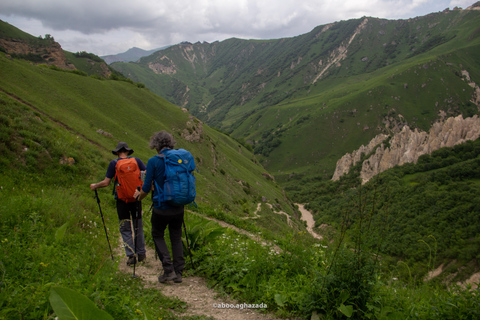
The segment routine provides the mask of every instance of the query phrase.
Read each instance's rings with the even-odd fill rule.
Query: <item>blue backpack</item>
[[[154,206],[160,209],[165,209],[169,206],[180,206],[192,203],[196,205],[194,201],[196,196],[195,183],[195,179],[193,172],[195,169],[195,164],[193,156],[189,151],[182,149],[165,149],[157,156],[164,159],[165,167],[165,181],[163,186],[161,189],[155,180],[155,193],[153,198]]]

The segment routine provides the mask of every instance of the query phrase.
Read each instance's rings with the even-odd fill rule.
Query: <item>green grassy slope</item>
[[[140,278],[133,278],[131,273],[125,274],[119,271],[119,264],[125,264],[121,249],[112,262],[110,257],[109,242],[114,251],[119,247],[118,219],[111,190],[98,190],[103,217],[88,184],[100,178],[112,155],[109,149],[89,140],[7,93],[0,90],[0,169],[2,177],[0,184],[0,267],[2,278],[0,285],[0,319],[47,319],[61,316],[50,302],[51,290],[58,287],[73,290],[80,298],[92,300],[93,305],[107,313],[114,319],[149,319],[153,318],[194,320],[199,318],[183,315],[187,304],[177,299],[166,298],[158,289],[145,287]],[[62,296],[69,309],[81,318],[92,311],[76,297],[70,300],[66,296]],[[152,246],[149,221],[151,212],[147,211],[148,200],[144,204],[144,228],[147,241]],[[189,230],[203,220],[198,215],[186,214],[186,223]],[[153,264],[160,263],[149,255],[148,260]],[[103,224],[105,223],[109,237],[108,244]]]
[[[480,47],[476,47],[436,58],[430,57],[412,64],[390,67],[369,75],[350,78],[349,86],[344,88],[339,86],[329,91],[280,105],[276,108],[265,109],[242,123],[237,131],[245,131],[249,128],[262,127],[261,135],[269,131],[273,132],[275,127],[285,129],[280,134],[281,145],[268,154],[267,167],[273,172],[319,173],[325,171],[331,174],[335,167],[336,161],[347,152],[350,152],[362,144],[366,144],[377,134],[391,132],[384,127],[387,120],[391,123],[389,130],[394,128],[394,124],[406,124],[427,131],[440,111],[446,111],[450,116],[461,113],[465,116],[471,116],[478,112],[477,106],[471,101],[474,91],[461,76],[463,61],[475,60],[475,53]],[[261,152],[269,145],[264,143],[259,133],[246,138],[259,141],[257,150]],[[476,73],[478,62],[472,62],[469,67]],[[306,145],[312,146],[308,155],[302,153]],[[297,160],[285,156],[288,152],[296,156]]]
[[[104,151],[112,150],[119,141],[126,141],[135,151],[135,155],[145,162],[155,153],[148,148],[148,139],[154,132],[165,129],[173,133],[177,141],[177,147],[190,149],[196,160],[199,172],[197,174],[197,203],[221,210],[225,210],[234,217],[242,217],[252,214],[263,197],[271,204],[278,204],[283,211],[293,215],[294,210],[277,185],[261,175],[266,171],[255,163],[255,158],[249,151],[230,138],[203,125],[202,139],[197,142],[189,142],[182,137],[182,133],[196,130],[200,132],[201,123],[173,105],[144,89],[123,81],[100,80],[65,72],[60,72],[44,67],[32,66],[25,62],[8,59],[2,54],[0,58],[2,73],[0,84],[2,91],[15,98],[21,100],[23,104],[67,127],[81,139],[89,141],[99,150]],[[93,181],[102,179],[106,169],[106,168],[92,170],[92,180],[84,182],[86,187]],[[271,213],[274,220],[278,220],[279,228],[287,228],[286,219],[281,219],[279,215]],[[76,159],[79,155],[80,151],[63,155]],[[40,135],[34,142],[42,144],[43,139]],[[96,132],[99,130],[107,132],[109,136]],[[11,163],[5,167],[9,168],[15,164]],[[104,161],[114,156],[110,154]]]

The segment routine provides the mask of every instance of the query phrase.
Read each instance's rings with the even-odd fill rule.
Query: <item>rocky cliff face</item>
[[[64,52],[61,47],[59,43],[55,42],[50,43],[48,46],[42,46],[34,45],[22,40],[14,39],[0,39],[0,47],[3,47],[7,53],[11,54],[24,55],[32,54],[40,56],[44,61],[43,63],[50,65],[54,65],[60,68],[73,70],[76,67],[73,65],[68,63]]]
[[[436,123],[432,126],[429,132],[425,132],[417,130],[411,130],[408,126],[404,126],[402,130],[391,137],[389,146],[385,145],[384,141],[388,136],[383,134],[376,137],[366,146],[362,146],[351,154],[348,153],[339,160],[332,180],[337,180],[359,161],[363,153],[368,156],[376,147],[376,152],[362,163],[361,178],[363,183],[368,181],[377,174],[398,165],[402,165],[406,163],[416,162],[421,155],[428,154],[443,147],[451,147],[469,140],[475,140],[480,137],[480,119],[476,116],[464,119],[461,114]]]
[[[388,135],[384,134],[379,134],[375,138],[371,140],[367,146],[362,145],[358,150],[354,150],[351,154],[349,153],[345,154],[341,159],[337,161],[336,169],[332,178],[333,181],[339,180],[340,177],[348,172],[352,166],[353,166],[361,160],[362,155],[367,155],[373,151],[378,145],[388,138]]]

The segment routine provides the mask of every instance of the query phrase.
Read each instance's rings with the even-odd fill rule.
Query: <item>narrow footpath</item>
[[[155,260],[155,254],[153,248],[147,247],[147,258],[146,262],[136,265],[135,274],[140,277],[148,288],[157,288],[164,296],[176,298],[187,303],[187,309],[178,316],[204,316],[212,319],[225,320],[281,320],[271,314],[266,314],[254,309],[216,308],[218,304],[227,304],[232,305],[242,304],[243,302],[223,297],[219,297],[217,292],[208,287],[205,279],[198,276],[185,276],[182,283],[178,283],[169,282],[162,284],[158,282],[158,276],[163,273],[160,260]],[[216,222],[223,227],[227,227],[232,229],[239,233],[246,235],[260,243],[267,244],[264,240],[257,236],[244,230],[217,219],[201,216],[207,219],[212,220]],[[122,258],[119,264],[119,271],[129,274],[133,274],[133,268],[126,266],[123,246],[120,246],[115,249],[115,255]],[[314,224],[311,213],[306,210],[303,205],[299,205],[302,215],[302,219],[306,219],[308,225],[312,228]],[[321,236],[315,234],[312,229],[311,234],[317,238]],[[191,215],[196,213],[189,212]],[[283,320],[289,319],[280,318]]]
[[[187,309],[183,312],[178,314],[178,316],[204,316],[212,319],[225,320],[245,320],[249,319],[256,320],[281,320],[272,315],[263,314],[254,309],[217,308],[213,306],[220,304],[232,304],[234,305],[244,303],[237,301],[221,297],[212,289],[208,287],[205,279],[197,276],[185,276],[182,283],[174,283],[172,281],[162,284],[158,282],[158,276],[163,273],[160,260],[155,260],[155,254],[152,248],[147,247],[147,259],[145,263],[137,264],[135,274],[141,278],[147,288],[157,288],[164,296],[176,298],[187,303]],[[117,255],[122,257],[119,267],[119,271],[129,274],[133,274],[133,268],[126,266],[123,247],[119,247],[115,250]]]

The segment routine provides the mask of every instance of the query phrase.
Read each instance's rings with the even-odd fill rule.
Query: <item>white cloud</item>
[[[1,0],[0,5],[0,18],[34,36],[50,34],[67,50],[75,52],[83,50],[101,55],[122,52],[133,46],[150,49],[185,41],[206,41],[211,42],[232,37],[266,39],[296,36],[311,31],[314,27],[332,22],[367,16],[391,19],[408,18],[443,10],[447,7],[459,6],[465,8],[472,4],[475,0],[345,0],[340,2],[336,0],[158,0],[100,0]]]

